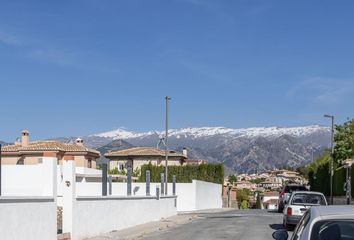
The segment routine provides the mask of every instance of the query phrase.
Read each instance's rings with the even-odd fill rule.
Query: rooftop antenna
[[[157,144],[157,145],[158,150],[161,144],[166,147],[165,137],[161,136],[159,136],[159,140]]]

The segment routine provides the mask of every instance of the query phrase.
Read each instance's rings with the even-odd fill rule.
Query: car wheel
[[[282,213],[284,209],[283,207],[279,205],[278,209],[278,213]]]
[[[289,231],[293,229],[293,226],[286,223],[285,226],[286,230]]]

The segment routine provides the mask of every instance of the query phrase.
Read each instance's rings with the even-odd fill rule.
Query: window
[[[92,159],[89,159],[88,162],[88,168],[92,168]]]
[[[297,225],[295,229],[291,239],[294,240],[300,239],[300,237],[308,223],[310,219],[310,211],[307,211],[303,216]]]
[[[313,194],[299,193],[293,196],[291,204],[294,205],[326,205],[326,201],[323,195],[317,194]]]
[[[118,163],[118,170],[122,171],[123,169],[124,171],[124,164],[122,163]]]
[[[315,240],[336,239],[354,239],[354,221],[353,219],[347,220],[326,220],[317,222],[314,226],[312,231],[311,238],[311,239]]]

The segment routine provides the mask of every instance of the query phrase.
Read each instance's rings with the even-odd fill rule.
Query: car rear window
[[[351,220],[326,220],[317,222],[314,226],[312,232],[311,236],[311,240],[315,240],[336,239],[353,239],[354,233],[354,219],[349,219]]]
[[[285,192],[287,193],[291,193],[295,191],[305,191],[307,190],[305,186],[286,186],[285,188]]]
[[[310,194],[302,193],[298,193],[294,195],[291,202],[292,205],[327,205],[324,196],[320,194]]]

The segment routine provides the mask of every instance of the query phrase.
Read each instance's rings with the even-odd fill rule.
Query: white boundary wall
[[[173,216],[177,214],[175,204],[175,197],[160,198],[158,201],[155,197],[128,197],[124,198],[114,197],[89,197],[77,198],[74,208],[73,229],[73,240],[86,238],[95,236],[116,230],[119,230],[152,221],[156,221],[165,218]]]
[[[2,172],[3,188],[3,196],[0,197],[0,240],[17,240],[21,239],[32,240],[57,240],[57,221],[56,210],[57,206],[56,199],[57,191],[56,193],[57,186],[56,181],[57,175],[56,164],[58,159],[50,157],[42,157],[42,164],[31,166],[24,165],[18,166],[3,166]],[[27,196],[31,194],[33,196]]]
[[[196,209],[194,210],[199,210],[215,208],[222,208],[222,186],[221,184],[217,184],[201,181],[193,181],[193,184],[195,184],[196,198]]]
[[[56,161],[53,166],[53,160],[57,161],[56,158],[46,157],[41,158],[42,163],[35,165],[2,165],[2,196],[53,196],[53,188],[57,189],[57,168]],[[55,180],[54,177],[54,173],[55,175]]]
[[[222,208],[222,185],[197,180],[193,180],[192,183],[176,183],[177,207],[177,211],[191,211],[207,209],[218,208]],[[76,188],[77,196],[97,196],[101,195],[102,189],[102,183],[84,182],[76,183]],[[112,196],[127,196],[127,183],[112,183]],[[132,183],[132,196],[146,196],[146,183]],[[150,187],[152,196],[156,196],[156,187],[161,185],[159,183],[151,183]],[[172,185],[170,182],[168,188],[169,190],[169,194],[172,190]]]
[[[176,201],[176,196],[168,196],[158,199],[154,196],[147,197],[143,196],[117,197],[101,197],[101,184],[96,182],[96,196],[86,196],[77,197],[76,187],[78,190],[82,183],[76,183],[75,168],[75,162],[71,160],[63,160],[63,184],[62,188],[63,196],[63,233],[70,232],[72,240],[80,240],[86,238],[95,236],[112,231],[134,226],[136,225],[169,217],[177,214]],[[84,186],[92,186],[92,183],[86,183],[90,185],[81,185]],[[87,188],[92,192],[92,187]]]
[[[18,197],[0,197],[0,239],[3,240],[56,240],[57,238],[56,204],[54,198],[38,197],[26,197],[22,198]]]

